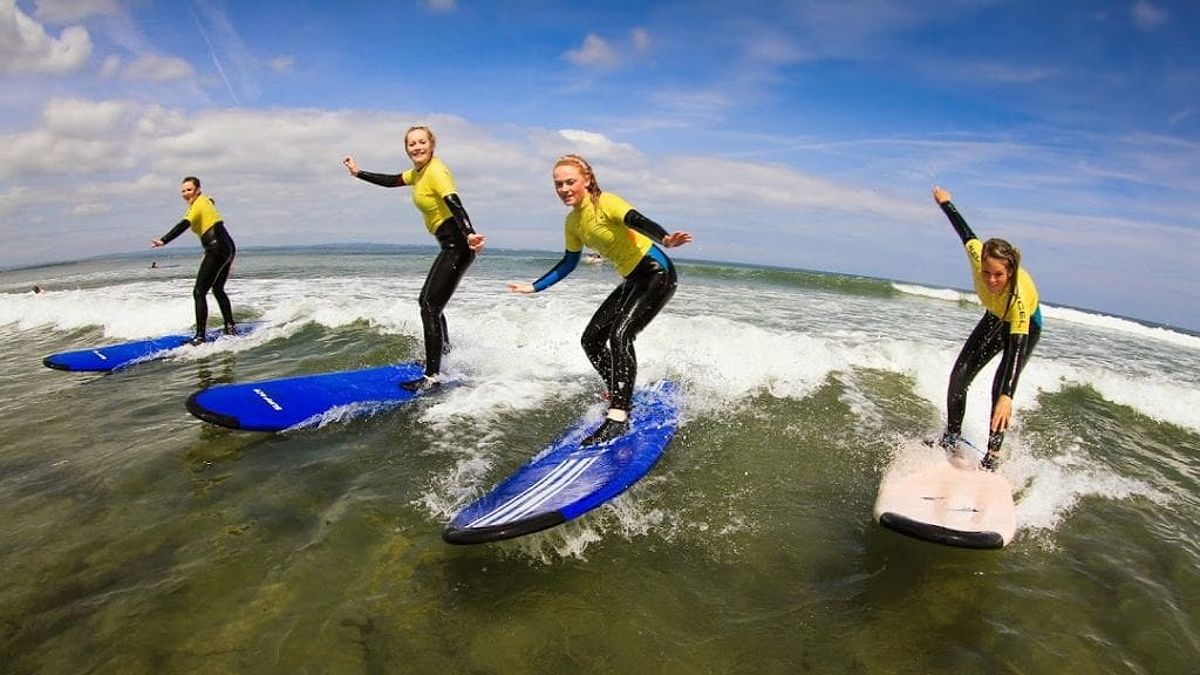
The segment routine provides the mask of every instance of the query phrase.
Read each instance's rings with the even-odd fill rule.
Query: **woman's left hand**
[[[1001,432],[1006,431],[1011,419],[1012,409],[1012,398],[1006,395],[1001,395],[998,399],[993,409],[990,428],[991,432]]]
[[[684,245],[692,241],[692,236],[690,233],[683,231],[677,231],[669,234],[663,238],[662,243],[666,248],[672,248]]]
[[[484,247],[486,240],[485,235],[474,233],[467,236],[468,247],[474,252],[478,253]]]

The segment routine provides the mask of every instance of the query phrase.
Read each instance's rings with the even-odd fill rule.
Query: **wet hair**
[[[982,254],[983,259],[991,258],[1001,261],[1006,267],[1010,276],[1008,283],[1011,291],[1015,291],[1017,273],[1020,267],[1021,259],[1020,251],[1006,240],[998,238],[990,238],[983,243]]]
[[[572,165],[579,169],[580,171],[588,181],[587,190],[594,205],[597,204],[599,197],[602,192],[599,186],[593,170],[589,163],[585,159],[578,155],[574,154],[568,154],[559,158],[554,165],[555,168],[562,165]]]
[[[437,143],[435,134],[430,127],[423,125],[415,125],[409,127],[404,134],[405,145],[407,145],[407,138],[410,133],[414,131],[421,130],[426,132],[430,140],[430,144],[432,148],[435,148]]]
[[[181,183],[185,183],[190,182],[194,185],[197,190],[201,189],[201,183],[200,179],[194,176],[187,176],[182,179]]]

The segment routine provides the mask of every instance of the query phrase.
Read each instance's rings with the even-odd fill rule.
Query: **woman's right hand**
[[[535,290],[532,284],[525,282],[508,282],[507,286],[510,292],[519,293],[534,293]]]
[[[939,186],[934,186],[932,191],[935,202],[940,205],[950,201],[951,199],[951,194]]]
[[[343,164],[345,165],[351,176],[357,176],[359,170],[352,156],[346,156],[343,160]]]
[[[160,239],[151,239],[150,242],[152,248],[156,248],[164,246],[166,244]]]

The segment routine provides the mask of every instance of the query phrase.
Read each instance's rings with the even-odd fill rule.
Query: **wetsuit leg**
[[[1041,326],[1035,322],[1031,322],[1028,337],[1019,356],[1018,369],[1013,380],[1014,389],[1032,351],[1040,338]],[[1004,375],[1011,367],[1010,360],[1012,356],[1006,353],[998,368],[993,381],[991,402],[993,410],[1000,396],[1004,382]],[[989,452],[995,453],[999,451],[1004,439],[1004,431],[999,431],[989,434],[988,447]]]
[[[232,264],[236,254],[236,248],[231,238],[226,233],[224,237],[228,252],[227,262],[218,273],[212,287],[212,292],[218,304],[226,331],[229,332],[235,325],[233,313],[230,300],[225,291],[225,284],[232,270]]]
[[[947,396],[947,434],[960,435],[966,405],[967,390],[978,373],[1003,347],[1004,334],[1002,321],[989,312],[985,313],[967,340],[957,358],[950,375]]]
[[[202,239],[205,253],[201,263],[193,290],[196,324],[196,337],[204,337],[206,330],[208,311],[206,296],[210,289],[214,292],[226,323],[232,323],[232,312],[228,297],[224,291],[224,284],[228,277],[234,254],[233,243],[221,224],[216,224]],[[212,231],[221,228],[220,232]]]
[[[608,386],[610,394],[610,407],[628,411],[638,368],[633,340],[669,301],[675,292],[677,280],[674,268],[668,263],[667,267],[648,255],[608,297],[593,316],[582,336],[581,342],[589,360]]]
[[[471,251],[461,228],[449,220],[443,222],[435,233],[442,249],[433,262],[421,291],[419,298],[425,345],[425,374],[431,377],[438,374],[448,335],[444,314],[444,310],[465,272],[475,258],[475,253]]]

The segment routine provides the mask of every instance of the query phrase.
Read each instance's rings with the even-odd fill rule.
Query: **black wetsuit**
[[[430,377],[439,375],[442,355],[449,351],[450,344],[444,310],[469,266],[475,260],[476,254],[468,245],[468,236],[476,233],[457,193],[449,193],[442,199],[453,216],[441,222],[433,233],[441,249],[430,268],[418,299],[421,314],[425,347],[425,375]],[[403,174],[384,174],[360,171],[355,174],[361,180],[385,187],[400,187],[405,185]]]
[[[595,312],[583,333],[581,343],[590,362],[607,385],[610,395],[610,408],[629,411],[637,372],[637,360],[634,345],[635,338],[673,297],[678,282],[673,262],[653,243],[647,252]],[[581,252],[568,250],[556,266],[532,284],[536,291],[541,291],[560,280],[573,271],[581,256]],[[622,219],[624,225],[660,243],[668,233],[660,226],[635,210],[629,210]]]
[[[994,410],[1001,395],[1007,395],[1010,399],[1014,397],[1020,375],[1040,337],[1042,320],[1039,306],[1030,318],[1028,334],[1012,333],[1012,324],[987,309],[962,348],[951,371],[947,393],[947,434],[960,435],[965,412],[967,391],[973,380],[982,368],[1000,352],[1004,354],[993,379],[990,410]],[[940,205],[965,246],[970,242],[978,239],[954,205],[948,201]],[[1003,442],[1004,431],[989,434],[988,449],[991,453],[998,452]],[[1010,291],[1009,302],[1010,308],[1014,299]]]
[[[593,315],[582,336],[581,343],[590,362],[608,385],[611,398],[609,407],[629,411],[637,373],[637,361],[634,345],[635,338],[652,320],[674,295],[677,283],[676,272],[668,257],[660,253],[656,255],[647,254],[617,288],[613,290]]]
[[[224,289],[236,252],[236,248],[222,221],[218,221],[199,237],[205,253],[198,270],[193,290],[196,325],[196,337],[202,339],[206,332],[208,309],[206,295],[211,290],[218,304],[223,320],[226,333],[232,333],[235,325],[230,300]],[[161,238],[164,245],[177,237],[190,227],[190,222],[185,218],[179,222],[166,234]]]

